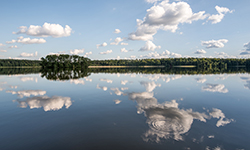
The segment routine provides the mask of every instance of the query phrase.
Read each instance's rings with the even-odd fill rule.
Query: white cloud
[[[202,20],[208,17],[209,16],[205,14],[205,11],[201,11],[197,13],[193,13],[193,12],[189,4],[185,2],[177,2],[169,3],[169,0],[165,0],[161,2],[157,4],[156,4],[147,10],[147,13],[143,20],[137,19],[137,30],[129,35],[129,39],[132,40],[153,40],[153,36],[156,34],[159,29],[165,30],[169,30],[172,32],[176,32],[177,29],[179,24],[188,23],[192,24],[192,21]]]
[[[118,34],[118,33],[122,32],[118,29],[115,29],[114,33]]]
[[[196,54],[205,54],[207,52],[205,50],[201,49],[200,49],[195,52],[193,53]]]
[[[108,83],[110,83],[114,82],[110,79],[102,78],[98,80],[103,81]]]
[[[26,76],[24,77],[20,77],[20,80],[23,82],[30,81],[34,81],[34,79],[36,83],[38,79],[36,78],[38,77],[30,77]]]
[[[203,83],[207,81],[207,79],[205,78],[196,78],[194,79],[198,82],[196,83]]]
[[[115,41],[109,44],[112,45],[118,45],[122,40],[123,42],[123,39],[119,37],[118,37],[114,40]]]
[[[121,100],[117,99],[118,100],[114,100],[115,104],[120,104],[121,102]]]
[[[121,84],[124,85],[126,85],[128,82],[128,80],[121,80]]]
[[[135,59],[137,57],[135,55],[131,55],[130,57],[131,59]]]
[[[123,94],[124,93],[120,91],[119,88],[111,88],[112,92],[113,90],[115,94],[119,96]]]
[[[106,47],[107,45],[107,43],[105,42],[101,44],[97,44],[96,46],[97,48],[102,47]]]
[[[159,1],[161,0],[144,0],[148,3],[154,3]]]
[[[39,54],[37,52],[33,53],[28,53],[24,52],[20,54],[19,57],[35,57]]]
[[[211,84],[207,83],[205,87],[203,85],[202,90],[212,92],[227,93],[228,93],[228,89],[224,87],[226,86],[222,84]]]
[[[31,108],[29,109],[39,108],[43,108],[45,112],[46,111],[54,111],[62,109],[63,105],[64,106],[68,109],[72,104],[71,98],[69,97],[54,96],[50,97],[46,96],[40,96],[36,97],[28,98],[27,99],[23,101],[17,100],[15,100],[19,103],[19,107],[24,108],[26,108],[28,106]]]
[[[127,52],[129,51],[124,48],[120,48],[122,49],[119,51],[123,52]]]
[[[108,88],[104,86],[99,86],[99,85],[98,83],[96,88],[98,89],[102,89],[103,91],[107,91]]]
[[[229,41],[226,39],[222,39],[218,40],[214,40],[206,41],[201,41],[201,45],[206,46],[206,48],[209,48],[207,49],[212,48],[223,48],[224,47],[224,43],[227,43]]]
[[[20,37],[19,38],[17,41],[17,43],[28,44],[38,44],[47,43],[45,42],[47,41],[42,38],[39,39],[35,38],[33,39]]]
[[[0,50],[0,52],[7,52],[7,50]]]
[[[144,86],[145,87],[147,92],[152,92],[157,86],[160,87],[161,87],[161,84],[154,84],[156,83],[152,81],[152,82],[141,81],[140,84]]]
[[[76,55],[84,53],[84,49],[73,49],[75,50],[70,50],[70,54]]]
[[[112,53],[112,50],[108,50],[104,52],[103,52],[98,53],[102,55]]]
[[[156,49],[160,49],[161,47],[162,46],[157,46],[151,41],[146,41],[145,46],[139,49],[141,50],[138,51],[154,51]]]
[[[46,94],[46,91],[38,90],[26,90],[22,91],[6,91],[6,93],[18,94],[16,95],[19,95],[17,96],[21,98],[25,97],[29,97],[33,95],[34,96],[41,96]]]
[[[5,46],[4,44],[0,43],[0,47]]]
[[[78,85],[79,84],[84,85],[85,84],[84,80],[76,79],[71,79],[70,82],[72,84]]]
[[[177,53],[170,52],[167,50],[163,51],[160,55],[158,52],[152,52],[148,54],[144,55],[140,55],[141,58],[178,58],[182,57],[182,55]]]
[[[250,52],[250,42],[246,43],[245,42],[244,46],[248,52],[249,50]]]
[[[92,54],[91,50],[90,52],[86,52],[84,56],[84,57],[88,57]]]
[[[16,39],[15,41],[14,39],[10,41],[6,41],[6,44],[11,44],[16,43]]]
[[[235,10],[229,10],[228,8],[224,7],[215,6],[215,8],[219,14],[217,14],[209,16],[210,17],[206,20],[213,22],[211,23],[214,24],[221,22],[224,17],[226,13],[231,13]]]
[[[122,42],[121,45],[125,45],[124,46],[129,44],[127,43]]]
[[[13,49],[14,48],[18,48],[17,45],[11,45],[13,46],[9,46],[8,48]]]
[[[235,120],[231,119],[227,119],[224,114],[220,109],[214,108],[213,108],[212,112],[209,113],[211,117],[212,116],[214,118],[220,119],[217,121],[216,127],[217,126],[218,127],[222,126],[226,126],[225,125],[230,123]]]
[[[67,25],[66,24],[65,28],[59,24],[52,24],[45,22],[43,25],[43,26],[30,25],[29,27],[24,26],[20,26],[19,29],[21,29],[17,32],[13,32],[13,34],[24,34],[32,36],[44,37],[48,37],[51,36],[56,38],[61,37],[66,37],[71,35],[72,31],[72,29]]]
[[[250,42],[244,44],[244,48],[247,48],[242,52],[239,54],[241,55],[250,55]]]

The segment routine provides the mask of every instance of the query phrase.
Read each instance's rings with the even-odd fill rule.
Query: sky
[[[74,54],[87,57],[91,59],[133,59],[156,58],[200,57],[233,58],[249,58],[250,54],[250,32],[249,28],[250,20],[250,0],[244,0],[237,1],[231,0],[135,0],[92,0],[94,1],[80,0],[65,1],[63,0],[45,0],[41,1],[27,0],[10,0],[6,1],[0,1],[0,12],[1,16],[0,23],[0,59],[28,59],[37,60],[49,54]]]

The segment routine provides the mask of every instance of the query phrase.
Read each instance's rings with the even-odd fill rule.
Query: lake
[[[159,69],[116,69],[111,70],[99,69],[88,72],[74,71],[44,71],[19,69],[13,70],[9,69],[1,70],[0,77],[0,92],[1,96],[0,107],[0,145],[2,150],[33,149],[49,150],[53,149],[79,149],[90,150],[94,149],[121,150],[126,149],[161,150],[171,149],[196,150],[231,150],[250,149],[250,108],[250,74],[244,71],[214,72],[201,73],[196,70],[180,70],[170,72]]]

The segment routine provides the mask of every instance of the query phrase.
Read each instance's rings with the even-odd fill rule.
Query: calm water
[[[33,149],[83,149],[87,150],[96,149],[118,150],[127,149],[151,149],[155,150],[160,149],[168,150],[167,149],[215,150],[225,149],[227,150],[250,149],[250,108],[250,75],[245,73],[229,74],[190,75],[176,74],[164,74],[158,73],[154,74],[132,73],[98,73],[98,72],[82,78],[65,80],[50,80],[41,77],[42,73],[32,74],[0,75],[0,93],[1,97],[0,104],[0,150]]]

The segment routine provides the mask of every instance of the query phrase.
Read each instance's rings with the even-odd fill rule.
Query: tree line
[[[0,67],[22,67],[26,66],[35,67],[40,67],[41,65],[40,63],[42,62],[38,60],[24,60],[8,59],[0,59]]]
[[[92,60],[90,65],[93,66],[160,66],[171,67],[183,65],[193,65],[199,68],[211,68],[215,67],[220,68],[224,68],[236,66],[243,66],[250,67],[250,59],[243,59],[229,58],[225,59],[219,58],[163,58],[161,59],[145,59],[125,60]]]
[[[44,59],[42,56],[41,61],[35,60],[22,60],[4,59],[0,59],[0,67],[7,66],[28,66],[32,67],[37,66],[41,66],[44,68],[86,68],[89,66],[164,66],[168,68],[169,68],[182,65],[191,65],[195,66],[199,68],[223,68],[239,66],[250,67],[250,59],[243,59],[229,58],[225,59],[221,58],[173,58],[151,59],[144,59],[126,60],[122,59],[116,60],[118,59],[106,60],[91,60],[88,58],[76,55],[60,54],[62,55],[47,55]]]

